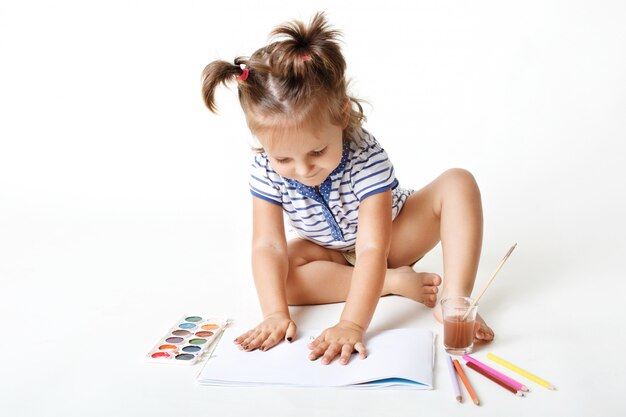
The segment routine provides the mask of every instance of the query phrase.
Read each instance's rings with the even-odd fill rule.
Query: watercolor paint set
[[[222,332],[229,322],[229,319],[210,316],[185,315],[181,318],[158,342],[145,357],[149,362],[188,365],[192,365],[198,362],[206,353],[214,348]]]

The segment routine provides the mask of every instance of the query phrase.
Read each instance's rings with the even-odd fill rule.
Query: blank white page
[[[269,384],[274,385],[321,387],[339,387],[362,388],[387,387],[413,389],[432,389],[432,377],[434,356],[433,335],[431,331],[419,329],[396,329],[383,331],[366,337],[367,359],[361,360],[355,353],[347,365],[340,365],[336,358],[330,365],[322,365],[320,360],[311,361],[307,358],[310,352],[306,345],[321,332],[311,330],[299,331],[297,339],[291,343],[283,342],[269,351],[261,351],[243,352],[233,342],[234,338],[244,332],[240,329],[229,328],[225,332],[221,340],[198,377],[199,383],[209,385],[239,385],[248,386]]]

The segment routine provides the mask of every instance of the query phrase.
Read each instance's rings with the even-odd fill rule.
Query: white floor
[[[404,2],[392,11],[371,10],[362,3],[300,5],[278,1],[214,6],[212,2],[134,2],[126,4],[71,2],[14,4],[0,0],[0,325],[0,414],[8,416],[107,416],[226,415],[230,416],[405,415],[512,415],[617,416],[626,413],[620,382],[626,378],[620,350],[626,343],[624,327],[626,200],[624,190],[626,59],[624,52],[626,9],[621,2],[526,2],[517,6],[493,2]],[[403,186],[421,187],[448,167],[462,166],[472,170],[482,188],[485,217],[484,247],[476,288],[482,286],[512,243],[519,245],[482,301],[481,312],[496,332],[496,341],[476,351],[479,359],[491,351],[526,367],[556,385],[554,393],[532,383],[527,398],[518,398],[476,375],[472,380],[483,405],[455,403],[439,341],[434,391],[412,392],[200,387],[194,380],[201,368],[148,365],[142,357],[182,314],[224,314],[244,325],[258,322],[260,314],[249,267],[250,199],[247,190],[248,138],[231,90],[220,91],[221,117],[208,115],[199,98],[199,71],[213,58],[231,59],[259,47],[272,26],[291,17],[308,18],[314,10],[328,10],[331,21],[346,33],[346,53],[358,93],[373,103],[368,126],[390,153]],[[396,296],[381,299],[370,330],[412,326],[442,331],[424,306]],[[342,304],[292,309],[300,328],[323,328],[334,323]],[[438,247],[415,267],[441,273],[441,254]]]
[[[402,413],[434,412],[443,415],[452,412],[487,415],[617,415],[621,409],[619,381],[625,376],[618,351],[624,340],[624,330],[618,318],[624,311],[619,303],[625,288],[614,263],[616,257],[605,257],[597,250],[556,254],[535,249],[532,243],[521,243],[483,300],[481,310],[498,335],[493,344],[478,347],[475,357],[482,358],[490,351],[516,361],[558,386],[555,393],[528,382],[531,391],[526,398],[518,398],[501,388],[470,374],[482,403],[480,409],[467,401],[457,405],[453,397],[439,339],[433,392],[366,392],[328,389],[219,388],[199,386],[194,380],[201,368],[146,364],[141,358],[182,314],[227,314],[241,324],[253,324],[259,317],[244,248],[241,257],[211,248],[207,221],[197,226],[205,237],[199,238],[189,225],[167,226],[155,218],[144,219],[142,224],[120,220],[107,226],[67,219],[49,219],[39,224],[19,220],[3,227],[2,328],[2,379],[0,383],[3,407],[10,416],[82,415],[154,415],[215,413],[231,415],[341,415],[379,415],[391,411]],[[397,297],[382,298],[370,330],[415,326],[441,332],[441,328],[422,305]],[[302,328],[319,328],[332,324],[339,314],[342,304],[293,308],[293,316]],[[481,285],[502,255],[490,247],[481,265]],[[440,271],[440,256],[436,251],[421,262],[420,269]],[[548,240],[556,246],[566,244],[560,238]],[[517,235],[524,242],[529,238]]]

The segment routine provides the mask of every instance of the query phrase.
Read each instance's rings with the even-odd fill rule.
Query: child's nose
[[[312,172],[314,167],[313,164],[312,164],[307,161],[304,161],[297,165],[296,170],[297,170],[297,174],[302,177],[309,177]]]

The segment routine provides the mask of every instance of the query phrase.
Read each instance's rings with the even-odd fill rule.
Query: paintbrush
[[[466,314],[462,317],[462,321],[465,321],[467,317],[470,313],[473,308],[478,302],[487,289],[494,279],[496,275],[507,260],[517,245],[516,242],[509,250],[501,261],[496,269],[490,278],[481,290],[478,296],[474,300],[468,308]]]

